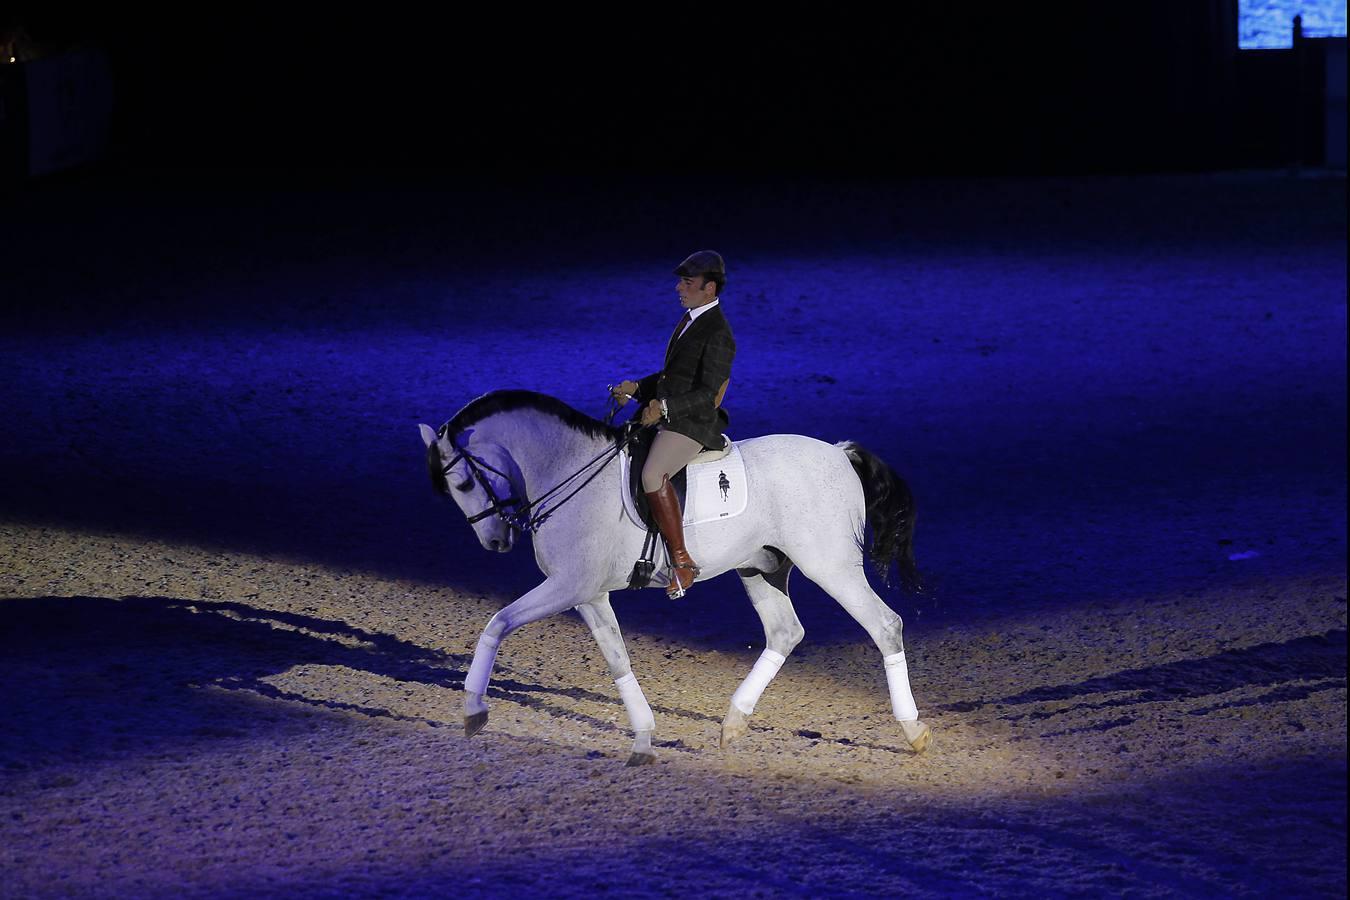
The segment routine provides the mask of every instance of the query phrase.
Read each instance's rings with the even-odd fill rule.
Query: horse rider
[[[644,404],[639,423],[658,428],[640,477],[654,518],[671,554],[672,576],[668,594],[672,599],[681,598],[701,572],[685,548],[680,502],[669,480],[706,448],[721,449],[728,416],[720,408],[728,384],[736,344],[719,302],[727,280],[723,258],[712,250],[701,250],[690,255],[675,268],[677,294],[685,311],[668,344],[662,369],[636,382],[627,379],[611,389],[614,396],[623,404],[631,397]]]

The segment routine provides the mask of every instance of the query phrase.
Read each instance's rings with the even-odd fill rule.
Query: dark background
[[[358,15],[190,9],[29,18],[33,36],[93,39],[111,50],[118,102],[111,159],[118,164],[226,169],[414,167],[447,171],[463,177],[520,172],[728,172],[740,174],[839,171],[878,175],[1104,173],[1285,165],[1307,160],[1295,137],[1301,127],[1308,147],[1320,147],[1317,63],[1298,71],[1291,52],[1238,52],[1236,0],[1181,3],[981,5],[970,11],[819,6],[752,17],[693,7],[647,13],[624,7],[585,13],[474,5],[432,15],[364,8]]]

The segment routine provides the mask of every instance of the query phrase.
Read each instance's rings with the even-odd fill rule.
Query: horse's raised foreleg
[[[890,609],[872,589],[860,564],[846,566],[818,575],[804,568],[803,572],[834,598],[867,632],[881,651],[893,713],[914,752],[923,752],[931,743],[931,730],[918,717],[917,707],[911,690],[903,644],[903,623],[900,616]]]
[[[757,569],[738,569],[744,587],[762,621],[766,636],[765,648],[749,674],[733,694],[728,712],[722,724],[720,743],[724,748],[749,732],[748,719],[760,697],[787,657],[804,636],[804,630],[794,611],[788,593],[788,581],[793,565],[785,556],[776,570],[768,573]]]
[[[488,716],[488,707],[485,697],[496,655],[501,642],[506,636],[523,625],[546,618],[575,606],[578,594],[589,595],[588,591],[578,592],[575,586],[548,579],[496,613],[490,620],[478,640],[472,662],[465,678],[465,736],[473,736],[485,727]]]
[[[618,623],[609,601],[609,593],[602,593],[594,600],[577,607],[577,611],[591,631],[611,671],[628,716],[635,738],[627,766],[635,766],[655,762],[655,756],[651,742],[654,730],[654,715],[631,669],[630,662]]]

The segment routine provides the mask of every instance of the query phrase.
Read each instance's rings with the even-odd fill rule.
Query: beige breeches
[[[650,493],[660,489],[663,476],[672,477],[693,460],[704,447],[701,443],[684,435],[661,428],[655,437],[642,471],[643,490]]]

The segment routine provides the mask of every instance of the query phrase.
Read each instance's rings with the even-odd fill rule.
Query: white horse
[[[580,413],[555,398],[527,390],[490,392],[468,404],[438,430],[419,425],[434,486],[465,512],[483,548],[508,553],[522,531],[534,531],[534,555],[546,580],[493,615],[478,640],[465,685],[465,734],[474,735],[488,722],[485,696],[500,641],[523,625],[575,608],[591,631],[610,668],[635,735],[629,766],[653,762],[654,715],[634,675],[608,593],[628,587],[630,572],[642,551],[647,533],[624,515],[621,465],[611,463],[627,432]],[[906,588],[919,588],[912,550],[914,514],[909,488],[882,460],[852,442],[830,444],[801,435],[771,435],[737,442],[745,468],[748,505],[741,515],[686,527],[686,540],[702,569],[701,582],[735,568],[763,624],[767,647],[733,695],[720,732],[723,747],[748,732],[748,719],[764,690],[805,633],[788,596],[788,577],[794,565],[835,599],[864,628],[880,650],[894,714],[911,748],[920,753],[930,744],[931,731],[920,719],[909,685],[900,618],[875,593],[864,576],[864,523],[873,525],[872,559],[884,579],[894,559]],[[540,523],[541,494],[565,484]],[[657,572],[656,589],[669,583],[669,568]]]

